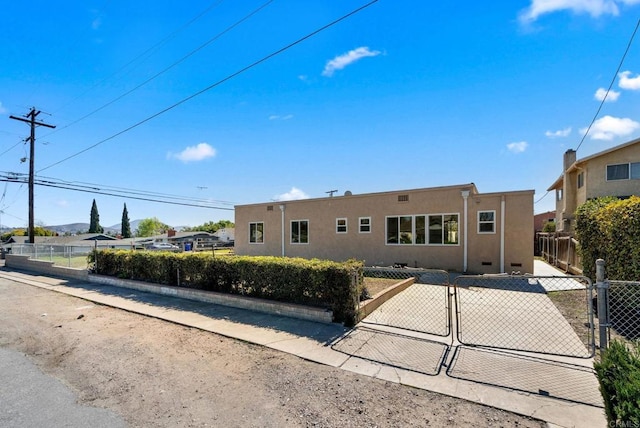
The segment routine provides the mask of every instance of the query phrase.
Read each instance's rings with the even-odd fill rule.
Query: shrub
[[[640,197],[633,196],[623,201],[613,197],[600,198],[588,201],[580,206],[576,213],[576,233],[580,246],[584,275],[595,278],[595,261],[599,258],[606,260],[607,276],[619,280],[627,280],[632,281],[640,278]]]
[[[604,402],[609,426],[640,426],[640,342],[633,343],[628,346],[619,341],[612,341],[609,348],[603,352],[601,362],[593,364],[597,373]]]
[[[279,301],[327,308],[333,311],[334,321],[351,325],[355,323],[357,303],[363,287],[363,263],[355,260],[340,263],[316,259],[236,256],[232,257],[216,257],[209,253],[138,252],[131,250],[101,250],[91,256],[95,263],[95,273],[162,284],[179,286],[217,292],[236,294]]]

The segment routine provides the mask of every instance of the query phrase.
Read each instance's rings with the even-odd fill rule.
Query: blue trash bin
[[[191,251],[192,245],[191,243],[185,243],[185,251]]]

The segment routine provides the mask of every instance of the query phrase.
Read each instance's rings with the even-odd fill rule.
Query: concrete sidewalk
[[[0,274],[2,278],[66,294],[109,306],[204,330],[289,353],[308,360],[377,378],[468,400],[547,421],[551,426],[574,427],[606,427],[606,421],[598,398],[586,400],[587,404],[570,400],[561,400],[550,397],[547,391],[527,392],[515,384],[524,373],[537,380],[545,375],[557,378],[557,368],[564,366],[568,379],[555,379],[556,383],[572,383],[571,375],[593,378],[590,359],[557,361],[547,361],[534,355],[509,353],[483,348],[472,348],[461,346],[447,338],[435,338],[415,333],[401,336],[391,329],[376,329],[364,323],[351,330],[335,324],[324,324],[211,304],[93,283],[73,281],[2,269]],[[598,394],[596,382],[588,385],[587,395]],[[358,352],[349,351],[354,344]],[[381,354],[385,359],[376,358]]]

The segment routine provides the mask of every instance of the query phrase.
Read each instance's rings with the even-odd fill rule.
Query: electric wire
[[[69,189],[76,189],[90,191],[101,191],[113,193],[117,193],[122,197],[128,197],[125,195],[131,195],[180,201],[186,201],[192,203],[230,205],[234,205],[234,202],[217,200],[210,198],[187,197],[178,195],[120,187],[108,186],[99,184],[73,181],[64,180],[51,177],[35,176],[34,180],[41,184],[50,184],[62,186]],[[7,172],[0,172],[0,177],[11,182],[26,182],[28,175],[23,173]]]
[[[45,135],[45,137],[76,124],[113,104],[139,89],[195,54],[196,53],[224,35],[254,15],[274,1],[275,0],[268,0],[268,1],[244,17],[210,39],[178,60],[154,75],[122,94],[108,102],[100,107],[62,127]]]
[[[197,21],[223,2],[225,0],[217,0],[212,3],[203,11],[179,28],[175,30],[158,42],[145,50],[119,68],[119,69],[88,88],[83,92],[64,105],[58,108],[55,112],[58,112],[77,100],[115,76],[119,73],[145,56],[149,56],[156,51],[162,46],[175,37],[181,32]],[[70,124],[60,129],[63,129],[72,125]]]
[[[534,205],[542,201],[550,192],[551,191],[547,191],[545,194],[536,201],[535,200]]]
[[[34,180],[34,185],[61,189],[86,193],[117,197],[128,199],[175,205],[220,210],[231,211],[235,208],[227,207],[223,207],[212,205],[206,205],[193,203],[156,199],[150,197],[134,196],[122,196],[122,195],[98,189],[79,188],[51,182],[39,180]],[[0,177],[0,182],[17,182],[22,184],[26,183],[26,178],[18,179],[16,178]]]
[[[613,86],[632,44],[639,27],[640,27],[640,18],[637,22],[632,34],[627,45],[623,55],[620,61],[607,90],[604,97],[603,97],[595,114],[576,149],[576,151],[581,147],[596,120],[597,119],[602,108],[610,91]]]
[[[39,170],[38,172],[46,170],[78,156],[131,130],[169,111],[194,98],[230,80],[260,64],[280,54],[325,30],[350,17],[378,2],[378,0],[373,0],[357,8],[335,20],[319,28],[273,52],[250,64],[216,82],[191,95],[128,127],[74,154],[62,159]]]

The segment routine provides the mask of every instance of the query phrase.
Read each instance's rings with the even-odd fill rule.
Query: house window
[[[359,218],[359,232],[362,233],[370,233],[371,231],[371,218],[369,217],[363,217]]]
[[[458,214],[440,214],[438,215],[428,215],[428,236],[429,244],[444,245],[456,245],[459,243],[458,232]]]
[[[387,217],[386,244],[412,245],[458,245],[458,214],[439,214],[437,215],[425,215],[407,216]]]
[[[495,215],[496,211],[495,210],[491,211],[478,211],[478,234],[487,233],[495,233]]]
[[[632,179],[640,179],[640,162],[636,162],[634,163],[630,163],[607,165],[607,181],[623,180]]]
[[[263,222],[256,222],[254,223],[249,223],[249,243],[264,243],[264,226]]]
[[[562,201],[563,197],[563,189],[557,189],[556,191],[556,195],[557,201]]]
[[[292,220],[291,223],[291,243],[304,244],[308,244],[309,240],[308,231],[308,220]]]
[[[398,195],[398,202],[408,202],[409,200],[409,195]]]
[[[347,233],[347,219],[345,218],[337,218],[336,221],[336,233]]]
[[[624,180],[629,179],[629,163],[625,164],[619,164],[607,165],[607,181]]]
[[[584,185],[584,172],[580,172],[577,177],[577,186],[578,188],[582,188]]]

